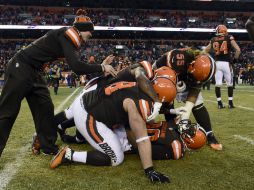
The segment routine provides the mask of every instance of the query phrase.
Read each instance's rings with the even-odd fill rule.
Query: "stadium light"
[[[101,26],[95,26],[95,30],[100,31],[146,31],[165,32],[210,32],[215,32],[215,29],[205,28],[182,28],[162,27],[119,27]],[[65,26],[56,25],[54,26],[36,25],[37,26],[25,25],[0,25],[0,29],[25,29],[30,30],[32,29],[37,30],[35,29],[42,30],[46,30],[57,29],[63,27],[67,27]],[[246,29],[228,29],[228,32],[233,33],[247,33]]]

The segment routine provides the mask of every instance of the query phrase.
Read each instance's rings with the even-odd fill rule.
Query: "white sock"
[[[86,163],[87,159],[87,151],[81,152],[76,152],[76,150],[73,154],[73,161],[76,162]]]

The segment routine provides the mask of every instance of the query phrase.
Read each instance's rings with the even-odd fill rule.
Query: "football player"
[[[225,78],[228,89],[228,108],[235,108],[233,102],[233,77],[232,62],[234,63],[239,57],[241,51],[235,40],[233,36],[228,34],[227,26],[223,25],[218,25],[216,29],[216,36],[212,38],[209,44],[205,49],[206,53],[211,51],[214,55],[216,62],[215,83],[216,81],[215,87],[215,91],[217,99],[219,109],[225,108],[225,107],[222,102],[221,97],[221,92],[220,87],[221,89],[223,77]],[[232,47],[235,51],[234,59],[235,60],[231,61],[230,53],[232,49]]]
[[[152,160],[168,160],[170,159],[177,160],[183,157],[187,147],[191,149],[198,149],[206,144],[206,134],[204,130],[196,124],[191,124],[190,120],[186,120],[184,124],[186,127],[185,133],[179,134],[178,127],[173,119],[169,121],[164,121],[157,123],[151,124],[147,124],[147,128],[148,134],[150,138],[152,146]],[[121,143],[125,148],[129,141],[133,147],[131,149],[135,151],[136,144],[132,137],[132,135],[127,129],[128,137],[128,141],[126,137],[120,133],[116,130],[115,132],[120,140]]]
[[[134,64],[122,70],[118,73],[116,77],[108,76],[103,79],[99,78],[95,78],[88,82],[83,92],[84,94],[87,90],[87,89],[94,85],[100,80],[99,86],[100,85],[110,84],[121,81],[137,82],[138,85],[140,89],[152,99],[154,103],[153,106],[153,111],[151,115],[146,120],[150,121],[154,120],[159,113],[162,103],[159,99],[158,95],[157,94],[153,88],[151,81],[152,80],[154,76],[154,72],[150,63],[146,61],[142,61],[142,62]],[[82,140],[83,139],[78,138],[77,136],[73,138],[65,134],[65,130],[68,128],[75,126],[74,121],[73,119],[69,121],[66,121],[65,112],[61,112],[55,116],[55,119],[58,126],[58,131],[63,141],[68,143],[77,141],[78,142]],[[164,71],[168,72],[167,76],[171,78],[174,83],[176,83],[176,79],[174,71],[170,69],[165,68],[158,71],[160,72]]]
[[[109,165],[116,166],[122,163],[124,158],[124,154],[119,140],[113,132],[112,129],[115,125],[122,124],[126,126],[130,126],[131,131],[134,133],[140,157],[145,173],[152,182],[158,181],[163,183],[165,182],[169,182],[169,178],[153,169],[151,147],[151,143],[147,134],[145,122],[148,117],[151,113],[152,103],[153,103],[152,99],[142,92],[136,84],[136,82],[117,82],[112,84],[99,87],[97,87],[99,83],[90,88],[90,91],[76,99],[69,109],[69,110],[65,112],[67,119],[74,118],[75,123],[78,130],[97,151],[91,151],[77,152],[67,147],[63,148],[53,159],[51,163],[51,168],[55,168],[66,161],[71,161],[85,163],[93,165]],[[153,86],[160,100],[166,102],[171,102],[175,98],[176,92],[175,83],[170,78],[162,76],[156,76],[153,81]]]
[[[203,99],[201,91],[202,84],[210,80],[213,76],[216,70],[214,61],[209,55],[205,54],[198,50],[195,50],[191,48],[184,48],[182,49],[175,49],[170,51],[166,53],[156,61],[153,65],[153,69],[159,68],[163,66],[168,66],[176,72],[178,79],[178,91],[176,99],[180,102],[185,102],[185,112],[180,116],[181,120],[189,119],[191,112],[192,112],[197,122],[201,127],[205,129],[209,146],[215,150],[222,150],[222,145],[218,142],[213,133],[210,119],[209,114],[206,108],[203,104]],[[184,125],[181,126],[184,128]]]
[[[247,21],[245,25],[251,40],[252,40],[254,44],[254,13]]]

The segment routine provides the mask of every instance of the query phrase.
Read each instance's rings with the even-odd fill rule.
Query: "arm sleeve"
[[[80,61],[80,57],[79,53],[76,48],[64,35],[65,34],[61,34],[59,37],[60,43],[62,47],[64,55],[70,67],[76,74],[80,75],[93,73],[102,71],[102,68],[100,64],[90,64]]]

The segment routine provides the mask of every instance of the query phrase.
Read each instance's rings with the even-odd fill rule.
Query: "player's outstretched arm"
[[[152,114],[150,115],[147,121],[149,122],[155,119],[159,114],[160,109],[162,105],[161,101],[160,101],[158,96],[153,87],[151,82],[146,76],[145,69],[141,67],[138,67],[133,70],[132,71],[133,75],[134,75],[140,89],[145,93],[152,99],[154,103],[153,110]]]
[[[169,178],[166,176],[154,170],[152,160],[151,143],[147,133],[145,122],[143,120],[137,109],[135,104],[133,100],[132,100],[128,98],[124,100],[123,105],[123,106],[125,110],[128,114],[130,127],[133,132],[135,136],[141,161],[144,169],[147,176],[150,180],[152,182],[158,182],[162,183],[169,182]]]

